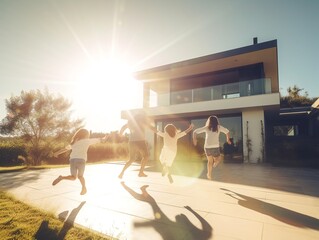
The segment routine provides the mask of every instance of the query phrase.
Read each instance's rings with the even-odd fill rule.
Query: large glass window
[[[274,126],[273,128],[273,132],[274,136],[298,136],[298,125],[282,125],[280,126]]]
[[[221,117],[219,118],[220,122],[220,124],[227,128],[230,132],[231,145],[227,144],[226,142],[226,138],[224,134],[221,134],[220,141],[220,145],[224,154],[224,161],[227,162],[243,162],[243,145],[242,124],[242,120],[241,116],[234,116],[232,117]]]
[[[232,142],[232,144],[230,145],[226,143],[226,138],[224,134],[220,134],[220,144],[221,152],[223,153],[225,162],[243,162],[243,152],[242,121],[242,117],[238,115],[239,116],[220,116],[219,118],[220,124],[229,129]],[[204,151],[205,134],[198,134],[197,137],[198,142],[197,147],[193,146],[192,139],[192,132],[186,136],[178,140],[178,150],[175,162],[176,161],[185,161],[185,165],[187,161],[202,161],[206,160],[206,157]],[[157,122],[157,129],[163,131],[166,124],[171,123],[175,125],[179,129],[182,131],[188,128],[190,123],[194,124],[194,129],[205,126],[208,116],[202,118],[179,120],[181,119],[176,119],[160,121]],[[157,137],[156,140],[155,147],[157,159],[158,159],[161,149],[163,145],[162,137]]]
[[[225,117],[223,116],[218,118],[221,125],[227,128],[230,132],[230,136],[232,144],[231,145],[227,144],[225,134],[220,134],[220,147],[221,151],[224,155],[225,162],[243,162],[243,149],[242,124],[242,120],[241,116],[227,116]],[[198,154],[205,157],[204,152],[204,148],[203,150],[205,139],[205,134],[200,134],[197,136],[198,141],[198,145],[196,148]],[[195,126],[195,128],[201,127],[205,125],[208,117],[203,119],[196,119],[191,121]]]

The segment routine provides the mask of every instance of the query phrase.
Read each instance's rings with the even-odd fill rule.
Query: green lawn
[[[22,239],[27,240],[31,239],[44,240],[93,240],[112,239],[98,234],[98,233],[81,228],[77,226],[73,226],[73,222],[64,222],[54,217],[52,214],[46,213],[35,208],[29,206],[15,199],[4,192],[0,190],[0,240],[9,240]]]

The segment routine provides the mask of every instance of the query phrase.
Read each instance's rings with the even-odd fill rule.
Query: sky
[[[225,51],[251,45],[254,37],[258,37],[258,43],[277,39],[278,49],[279,84],[281,93],[286,96],[288,87],[296,85],[308,92],[310,97],[319,97],[319,31],[319,1],[313,0],[147,0],[0,0],[0,120],[6,116],[5,99],[20,95],[21,91],[40,90],[48,89],[50,93],[62,95],[72,103],[73,116],[85,119],[86,128],[95,132],[107,132],[119,130],[125,122],[120,115],[121,110],[142,107],[142,85],[132,77],[132,72]]]

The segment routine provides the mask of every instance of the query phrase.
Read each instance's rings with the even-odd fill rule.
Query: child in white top
[[[164,132],[158,131],[155,133],[158,135],[162,137],[163,137],[164,143],[163,147],[161,151],[160,156],[159,158],[163,168],[162,176],[163,175],[169,174],[169,170],[176,156],[177,152],[177,143],[178,139],[184,136],[193,129],[193,125],[190,125],[189,128],[184,131],[180,132],[173,124],[167,124],[164,129]]]
[[[206,156],[208,160],[207,167],[207,178],[210,179],[212,178],[212,168],[217,166],[219,164],[220,160],[220,151],[219,136],[221,132],[225,134],[227,139],[228,144],[231,144],[230,140],[229,131],[228,129],[220,125],[217,117],[215,116],[210,116],[207,121],[205,126],[200,128],[195,129],[193,133],[193,142],[196,147],[197,143],[197,140],[196,135],[201,133],[205,133],[206,134],[204,147]]]
[[[97,138],[89,138],[90,134],[88,130],[82,128],[77,131],[72,138],[70,145],[69,145],[53,154],[56,157],[61,154],[70,150],[71,150],[70,159],[70,175],[66,176],[60,176],[53,181],[52,185],[54,186],[62,180],[75,180],[77,176],[82,186],[81,195],[85,195],[87,191],[85,183],[84,172],[85,168],[85,164],[87,160],[87,152],[90,145],[98,143],[106,139],[106,135],[103,139]]]

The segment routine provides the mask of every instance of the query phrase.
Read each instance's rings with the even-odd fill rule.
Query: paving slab
[[[319,239],[319,169],[312,169],[275,167],[265,164],[236,164],[224,163],[219,165],[214,171],[212,181],[205,179],[205,166],[196,177],[183,174],[183,168],[174,167],[179,171],[173,172],[174,183],[170,183],[167,177],[162,177],[161,173],[151,166],[146,169],[147,177],[137,177],[139,165],[134,165],[127,169],[122,180],[117,177],[123,166],[122,162],[106,163],[86,166],[85,175],[88,191],[84,196],[79,195],[81,189],[79,181],[63,181],[52,187],[52,182],[58,175],[69,175],[69,168],[21,171],[0,174],[0,189],[7,191],[23,202],[54,214],[63,221],[71,221],[87,228],[118,239],[155,240],[159,239],[170,240],[188,239],[205,240],[211,239],[220,240],[232,240],[236,239],[249,240],[282,240]],[[197,173],[200,167],[196,166]]]

